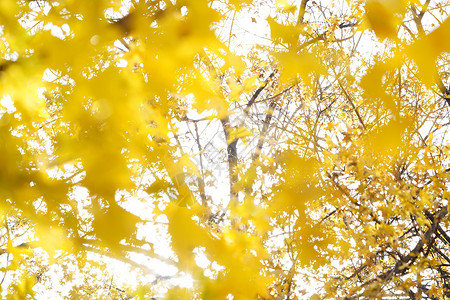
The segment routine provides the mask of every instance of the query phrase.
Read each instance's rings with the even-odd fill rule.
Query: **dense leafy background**
[[[450,23],[447,19],[449,2],[437,0],[347,1],[224,1],[2,0],[0,4],[0,106],[0,231],[0,288],[3,298],[132,299],[166,298],[173,299],[383,299],[441,299],[450,296],[450,226],[448,214],[449,182],[448,135],[450,96],[448,61]]]

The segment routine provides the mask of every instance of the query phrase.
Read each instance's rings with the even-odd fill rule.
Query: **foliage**
[[[450,296],[450,223],[447,209],[449,196],[448,125],[450,94],[448,82],[449,39],[448,2],[443,0],[343,1],[232,1],[4,0],[0,2],[1,45],[0,80],[0,160],[1,258],[5,257],[0,284],[4,298],[81,298],[144,299],[164,297],[171,299],[299,299],[445,298]],[[252,37],[244,32],[255,26],[266,27],[267,36]],[[122,265],[125,280],[112,269]]]

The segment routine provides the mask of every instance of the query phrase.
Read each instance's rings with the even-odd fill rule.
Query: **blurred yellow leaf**
[[[327,74],[325,69],[318,58],[314,55],[310,53],[306,52],[297,53],[293,52],[280,52],[274,55],[279,63],[281,68],[281,72],[280,81],[285,82],[293,80],[296,80],[298,75],[307,83],[308,83],[307,79],[311,76],[321,74]]]
[[[400,0],[371,0],[366,2],[366,8],[367,12],[366,16],[371,27],[379,37],[384,38],[397,38],[397,33],[398,27],[401,21],[398,14],[402,13],[405,9],[405,5],[404,1]]]
[[[137,223],[142,220],[140,218],[124,209],[113,201],[109,201],[109,207],[100,210],[95,214],[93,223],[94,231],[98,238],[100,238],[111,250],[116,251],[119,249],[119,244],[122,240],[130,237],[135,232]]]

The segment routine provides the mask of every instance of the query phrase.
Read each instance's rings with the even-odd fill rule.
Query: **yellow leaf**
[[[301,30],[299,27],[292,25],[284,25],[279,23],[272,18],[269,17],[267,20],[269,24],[271,32],[271,36],[272,40],[282,44],[288,45],[288,48],[292,48],[296,46]]]
[[[397,34],[397,28],[401,21],[401,20],[396,14],[403,12],[405,8],[403,0],[371,0],[366,2],[366,8],[367,12],[366,15],[371,28],[375,31],[376,35],[382,38],[396,38]]]
[[[433,284],[430,288],[427,293],[427,295],[432,296],[430,297],[442,298],[443,294],[443,290],[444,291],[442,287],[440,288]]]
[[[231,143],[233,141],[240,139],[244,140],[244,139],[253,135],[247,128],[243,127],[238,127],[240,128],[233,129],[229,131],[229,135],[227,140],[227,144]]]
[[[296,6],[291,3],[287,0],[276,0],[276,4],[278,8],[284,12],[295,12],[296,8]]]
[[[67,238],[67,234],[61,228],[57,227],[48,228],[47,226],[42,226],[47,224],[43,224],[37,227],[37,231],[38,241],[34,242],[37,247],[42,247],[49,255],[51,260],[55,256],[55,252],[58,251],[68,252],[72,249],[73,245],[71,240]]]
[[[314,55],[308,52],[302,52],[298,54],[294,52],[280,52],[275,54],[275,56],[279,63],[281,68],[281,72],[280,81],[285,83],[290,80],[295,80],[299,74],[304,81],[312,75],[323,74],[327,73],[325,69],[318,58]]]
[[[399,55],[404,53],[413,59],[417,64],[421,76],[420,77],[423,82],[429,86],[435,85],[438,73],[436,67],[437,63],[436,59],[441,53],[450,51],[450,42],[448,38],[448,33],[450,30],[450,20],[446,19],[438,28],[426,36],[425,35],[409,46],[405,47],[405,51],[399,54]]]
[[[404,142],[404,137],[407,131],[410,120],[405,119],[400,121],[394,120],[383,126],[380,126],[377,131],[369,133],[367,137],[368,138],[367,142],[369,146],[368,149],[370,152],[377,153],[381,155],[393,155],[397,154],[402,150],[406,150],[406,146]]]
[[[228,3],[232,5],[237,9],[239,10],[243,8],[246,4],[252,4],[252,0],[228,0]]]
[[[196,247],[205,246],[211,242],[211,239],[204,229],[200,226],[193,219],[194,214],[192,209],[180,207],[170,203],[164,211],[169,221],[168,230],[172,238],[172,246],[179,260],[180,267],[189,269],[195,265],[194,256],[192,252]]]
[[[310,300],[321,300],[321,297],[319,296],[320,295],[314,294],[310,297]]]
[[[98,238],[114,251],[119,244],[121,240],[130,238],[136,229],[136,224],[142,219],[122,208],[113,200],[109,202],[109,208],[105,208],[98,211],[94,214],[95,217],[93,223],[94,232]]]

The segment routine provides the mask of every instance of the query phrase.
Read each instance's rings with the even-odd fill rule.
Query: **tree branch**
[[[302,0],[301,5],[300,3],[299,15],[298,13],[297,23],[296,25],[298,26],[304,23],[304,17],[306,10],[306,6],[309,0]]]

